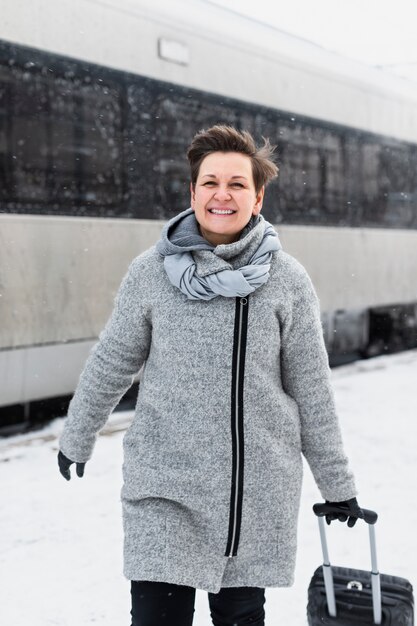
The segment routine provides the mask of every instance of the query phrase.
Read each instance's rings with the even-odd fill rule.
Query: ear
[[[190,204],[192,209],[194,210],[195,196],[195,187],[191,181],[190,186]]]
[[[252,215],[258,215],[260,212],[262,208],[265,190],[265,186],[262,186],[258,193],[256,195],[256,200],[254,208],[252,212]]]

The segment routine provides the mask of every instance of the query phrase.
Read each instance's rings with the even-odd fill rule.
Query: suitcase
[[[413,588],[408,580],[395,576],[379,574],[377,564],[375,534],[374,526],[378,515],[372,511],[364,510],[365,517],[369,530],[372,568],[371,572],[362,570],[331,566],[329,561],[324,516],[328,512],[326,504],[317,504],[312,508],[318,517],[321,542],[323,554],[323,565],[317,568],[311,580],[308,590],[307,618],[309,626],[325,625],[356,626],[366,626],[379,623],[384,626],[414,626],[414,609]]]

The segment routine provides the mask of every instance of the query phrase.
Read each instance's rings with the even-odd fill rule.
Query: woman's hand
[[[325,515],[327,524],[331,524],[332,521],[337,520],[344,522],[347,520],[347,527],[353,527],[356,523],[358,518],[362,519],[364,518],[364,514],[362,510],[359,506],[356,498],[352,498],[346,501],[336,502],[330,502],[326,500],[326,504],[329,508],[329,512]]]
[[[58,463],[60,472],[65,479],[69,481],[71,478],[70,467],[74,462],[66,457],[60,450],[58,456]],[[82,477],[84,474],[85,463],[80,463],[76,462],[76,472],[78,477]]]

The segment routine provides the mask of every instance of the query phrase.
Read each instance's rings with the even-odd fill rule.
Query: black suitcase
[[[372,568],[371,572],[362,570],[331,566],[329,561],[324,520],[327,505],[319,504],[313,507],[314,511],[319,517],[319,525],[324,563],[314,573],[308,589],[307,617],[309,626],[328,625],[353,626],[379,624],[386,626],[414,626],[414,605],[412,584],[403,578],[378,573],[377,563],[374,524],[378,516],[373,511],[365,511],[365,520],[369,526]]]

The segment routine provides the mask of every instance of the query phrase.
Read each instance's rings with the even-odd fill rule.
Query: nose
[[[226,201],[231,199],[231,194],[227,187],[219,186],[216,190],[214,196],[214,198],[218,200],[219,201]]]

